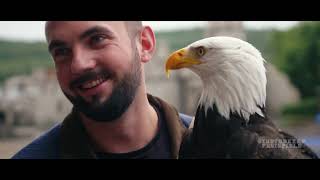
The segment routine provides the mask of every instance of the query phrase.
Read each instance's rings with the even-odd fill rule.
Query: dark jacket
[[[87,135],[81,122],[77,117],[76,112],[75,114],[74,109],[64,120],[63,122],[58,124],[52,128],[48,131],[25,147],[12,157],[14,159],[58,159],[62,158],[71,159],[76,158],[87,159],[96,158],[95,154],[89,146],[89,140]],[[149,95],[148,94],[148,99],[151,104],[157,107],[157,108],[163,116],[168,126],[169,134],[171,138],[172,158],[177,159],[180,145],[187,128],[192,121],[192,117],[182,114],[177,112],[175,108],[159,98]]]

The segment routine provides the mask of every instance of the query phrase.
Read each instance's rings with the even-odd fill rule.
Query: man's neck
[[[81,114],[80,116],[86,130],[91,140],[92,144],[96,151],[112,153],[125,153],[135,151],[142,148],[148,144],[155,136],[157,132],[158,128],[158,117],[156,112],[149,102],[147,98],[147,94],[143,91],[137,91],[137,94],[132,103],[129,107],[127,111],[118,119],[111,122],[96,122],[88,118]]]

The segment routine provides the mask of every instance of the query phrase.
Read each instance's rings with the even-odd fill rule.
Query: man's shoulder
[[[23,148],[12,157],[12,159],[54,159],[58,158],[59,154],[58,152],[59,146],[59,139],[61,124],[59,123],[40,136],[34,140],[29,144]]]
[[[153,94],[148,94],[148,99],[151,104],[156,104],[158,108],[163,108],[163,106],[168,107],[170,108],[168,109],[174,109],[174,112],[178,112],[178,110],[172,105],[168,103],[164,100],[156,96],[151,95]],[[187,128],[190,126],[193,119],[194,118],[190,116],[183,113],[178,113],[181,121],[182,121],[183,125]]]
[[[59,158],[59,139],[60,134],[61,124],[58,124],[52,128],[26,146],[13,156],[12,159],[55,159]],[[190,124],[192,120],[192,117],[182,113],[179,113],[180,118],[182,122],[185,127],[189,127]]]

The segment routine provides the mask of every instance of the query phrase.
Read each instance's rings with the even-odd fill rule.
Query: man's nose
[[[71,65],[70,69],[72,74],[77,75],[79,75],[83,73],[91,70],[95,68],[96,64],[96,62],[92,56],[88,52],[81,50],[78,49],[73,51],[73,56]]]

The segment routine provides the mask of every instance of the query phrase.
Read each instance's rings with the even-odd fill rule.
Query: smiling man
[[[62,122],[35,140],[20,151],[13,157],[18,159],[25,158],[33,159],[38,158],[44,159],[53,158],[114,158],[118,159],[125,158],[149,158],[153,159],[172,158],[178,158],[178,153],[182,137],[186,130],[191,118],[178,113],[173,107],[157,97],[147,94],[144,73],[144,64],[151,60],[155,51],[155,37],[152,29],[138,21],[123,22],[119,21],[114,22],[100,21],[64,21],[52,22],[46,22],[46,36],[48,44],[48,49],[54,61],[58,81],[63,92],[73,105],[73,110]]]

